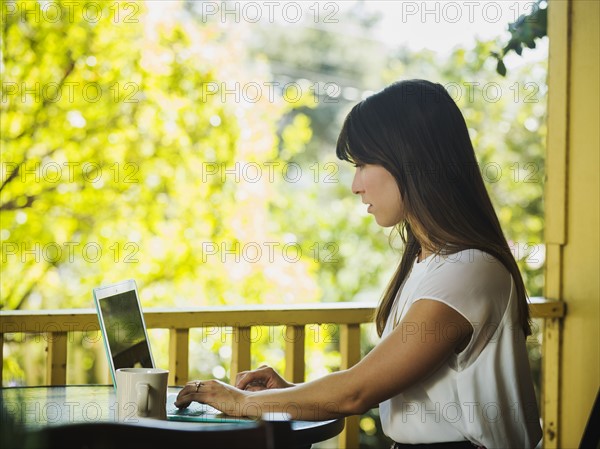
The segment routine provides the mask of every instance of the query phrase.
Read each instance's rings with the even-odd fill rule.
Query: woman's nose
[[[360,194],[363,190],[363,188],[358,169],[355,172],[353,180],[351,187],[352,192],[355,194]]]

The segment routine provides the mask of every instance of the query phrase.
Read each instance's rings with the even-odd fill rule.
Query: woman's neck
[[[431,255],[435,253],[434,252],[423,248],[421,248],[417,258],[417,262],[419,263]]]

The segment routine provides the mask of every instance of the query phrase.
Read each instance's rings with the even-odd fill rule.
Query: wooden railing
[[[232,357],[230,379],[234,379],[237,372],[250,369],[251,339],[251,329],[255,326],[285,326],[285,377],[292,382],[303,382],[305,377],[305,326],[312,324],[332,323],[339,325],[341,369],[347,369],[360,360],[360,324],[372,321],[375,306],[371,303],[321,303],[306,305],[224,307],[163,309],[150,309],[143,312],[148,329],[169,329],[169,385],[180,385],[188,381],[189,329],[212,327],[232,328]],[[0,312],[0,379],[4,365],[3,352],[4,334],[15,333],[47,334],[44,340],[47,345],[46,380],[48,385],[62,385],[66,384],[68,334],[74,332],[88,332],[100,329],[95,309],[71,309],[73,310],[20,311]],[[534,298],[530,306],[532,317],[544,319],[543,354],[542,409],[545,439],[554,441],[558,432],[556,425],[558,414],[558,374],[557,369],[559,357],[560,321],[565,315],[565,306],[563,302]],[[348,448],[359,447],[359,416],[347,418],[345,430],[340,438],[340,446]]]

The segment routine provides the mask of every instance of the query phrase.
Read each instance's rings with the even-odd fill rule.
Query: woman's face
[[[374,215],[376,221],[380,226],[389,227],[396,225],[404,218],[404,214],[402,201],[399,189],[395,179],[390,172],[383,167],[378,165],[366,164],[357,165],[355,176],[352,183],[352,192],[361,196],[362,202],[369,205],[367,211]]]

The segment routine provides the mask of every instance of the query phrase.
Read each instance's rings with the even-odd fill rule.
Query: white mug
[[[166,420],[166,404],[168,377],[169,371],[156,368],[122,368],[116,370],[117,395],[118,413],[118,420],[124,422],[134,420],[139,417],[144,418],[150,418]]]

